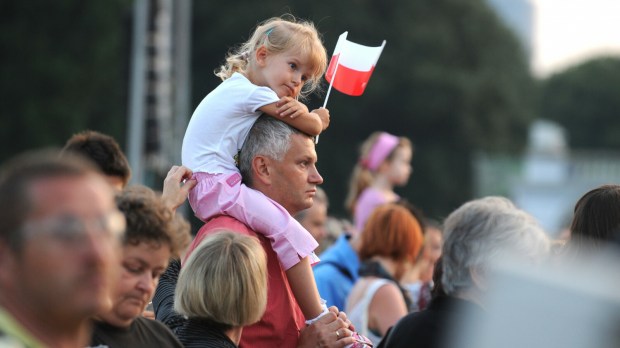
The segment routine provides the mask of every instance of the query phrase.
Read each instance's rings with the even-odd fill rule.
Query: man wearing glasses
[[[71,156],[58,157],[58,153],[39,153],[20,156],[4,164],[0,171],[0,346],[23,347],[85,347],[90,337],[90,317],[109,306],[108,292],[119,263],[119,240],[124,230],[125,220],[116,208],[111,188],[93,166]]]

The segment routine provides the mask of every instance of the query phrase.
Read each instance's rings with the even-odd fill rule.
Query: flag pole
[[[340,64],[339,63],[340,58],[338,61],[334,70],[334,72],[327,91],[324,103],[323,108],[325,108],[332,89],[333,83],[335,79],[338,68]]]
[[[325,108],[331,92],[332,88],[336,75],[339,65],[340,65],[339,62],[340,59],[338,59],[333,75],[328,88],[323,106],[323,108]],[[319,139],[319,135],[318,134],[315,138],[315,144],[318,144]]]

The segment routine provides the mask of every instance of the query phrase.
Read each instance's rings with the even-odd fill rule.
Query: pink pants
[[[276,253],[283,268],[287,270],[296,264],[303,258],[310,256],[310,263],[314,264],[319,261],[314,252],[318,244],[311,234],[280,205],[259,191],[252,189],[241,183],[241,177],[240,173],[216,174],[198,172],[193,175],[198,183],[190,192],[189,197],[190,204],[197,217],[203,221],[207,221],[211,218],[220,215],[229,215],[244,223],[254,230],[270,239],[272,247]]]

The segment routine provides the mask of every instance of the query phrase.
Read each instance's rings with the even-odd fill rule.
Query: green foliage
[[[518,151],[524,142],[527,125],[532,116],[532,95],[535,91],[523,53],[515,38],[486,6],[483,0],[305,1],[266,1],[242,0],[223,2],[194,0],[192,29],[192,108],[220,82],[213,72],[223,61],[226,51],[245,40],[257,23],[270,17],[289,13],[313,21],[319,28],[330,55],[340,34],[349,30],[349,40],[368,45],[378,45],[386,38],[387,44],[364,96],[352,97],[333,91],[328,104],[332,117],[331,127],[322,135],[317,150],[333,213],[344,214],[343,203],[350,173],[357,160],[358,145],[373,131],[382,130],[411,138],[416,146],[413,164],[415,169],[410,184],[398,192],[432,215],[441,216],[471,197],[471,159],[474,151]],[[123,142],[126,124],[129,51],[131,0],[86,1],[4,0],[0,6],[0,40],[3,50],[1,94],[0,160],[18,151],[49,144],[61,145],[74,131],[90,128],[111,134]],[[312,108],[321,107],[325,96],[317,96],[307,104]]]
[[[125,135],[127,76],[129,24],[127,16],[131,14],[131,0],[88,1],[66,0],[47,1],[43,0],[6,0],[0,6],[0,38],[3,54],[0,72],[2,79],[0,83],[0,161],[21,151],[42,146],[61,146],[71,134],[88,128],[111,134],[122,143]]]
[[[620,58],[605,57],[594,59],[556,74],[550,77],[542,83],[541,105],[541,116],[556,121],[567,129],[570,146],[576,148],[603,149],[620,150]]]
[[[534,117],[532,104],[534,89],[524,54],[513,34],[506,29],[483,1],[437,0],[407,0],[383,2],[366,0],[321,2],[293,1],[288,3],[275,1],[257,3],[240,0],[230,7],[222,7],[210,2],[195,2],[194,59],[194,106],[219,82],[211,72],[223,60],[226,49],[245,40],[257,22],[272,16],[290,12],[299,17],[313,20],[323,35],[326,48],[331,55],[339,34],[347,30],[349,40],[368,45],[379,45],[384,38],[387,44],[364,95],[360,97],[350,97],[333,90],[328,105],[332,118],[331,126],[322,136],[317,148],[320,169],[325,179],[324,187],[330,196],[332,212],[344,214],[342,203],[346,194],[350,172],[357,159],[358,147],[369,134],[378,129],[410,137],[416,145],[411,183],[399,192],[431,215],[441,216],[471,197],[471,158],[475,150],[516,152],[522,147],[529,122]],[[320,96],[308,103],[311,108],[321,106],[324,99]]]

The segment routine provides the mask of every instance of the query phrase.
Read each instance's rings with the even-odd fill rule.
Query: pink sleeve
[[[360,195],[355,207],[355,214],[354,218],[355,226],[358,232],[361,233],[366,222],[369,217],[376,207],[387,202],[383,195],[377,190],[373,188],[366,188]]]

